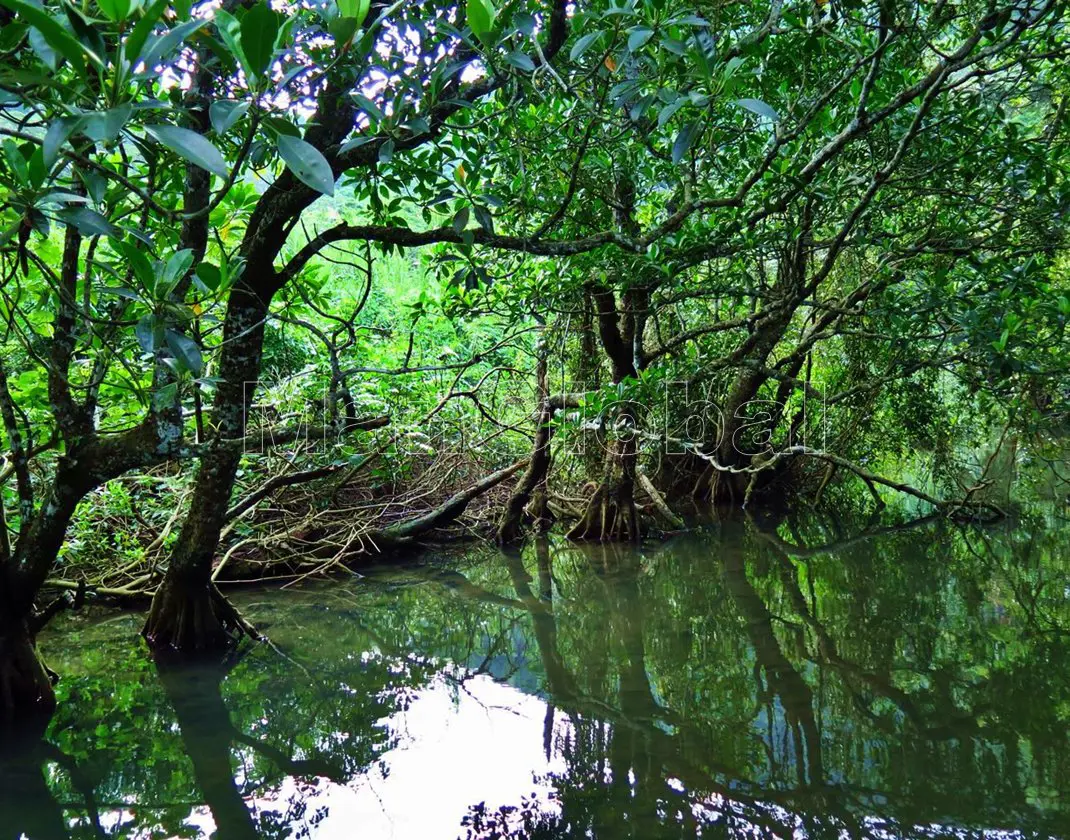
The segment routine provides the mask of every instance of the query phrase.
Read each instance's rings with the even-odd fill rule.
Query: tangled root
[[[224,651],[232,647],[246,634],[257,641],[263,638],[211,582],[198,584],[167,577],[155,594],[142,634],[153,651],[192,654]]]
[[[633,484],[630,480],[610,483],[604,483],[599,486],[590,500],[582,517],[567,534],[568,539],[577,541],[614,542],[637,541],[641,539],[641,534],[638,511],[634,502]]]

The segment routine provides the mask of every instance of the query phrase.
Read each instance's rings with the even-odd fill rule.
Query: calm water
[[[764,528],[735,522],[644,550],[578,548],[559,542],[530,546],[519,556],[480,549],[461,559],[373,572],[362,578],[237,596],[246,612],[268,630],[274,642],[220,667],[158,671],[136,637],[140,616],[66,617],[40,641],[48,662],[62,674],[61,707],[45,740],[5,758],[0,774],[0,838],[332,838],[987,837],[1068,836],[1070,826],[1070,526],[1049,513],[981,532],[932,522],[905,530],[816,519]]]

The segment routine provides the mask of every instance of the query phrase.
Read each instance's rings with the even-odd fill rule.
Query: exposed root
[[[634,500],[633,484],[629,479],[601,484],[590,500],[582,517],[570,530],[567,535],[568,539],[576,541],[613,542],[638,541],[641,537],[639,517]]]
[[[670,528],[679,529],[684,527],[684,522],[671,510],[663,496],[657,489],[650,478],[643,471],[637,471],[637,480],[643,490],[652,501],[654,508]]]
[[[55,709],[56,701],[49,672],[38,657],[34,643],[27,628],[24,626],[0,633],[0,728],[18,724],[20,728],[28,721],[46,724]]]
[[[531,521],[536,534],[545,534],[553,524],[555,516],[550,507],[545,476],[531,489],[527,488],[527,473],[521,480],[520,484],[510,497],[497,526],[496,539],[499,545],[506,546],[520,541],[523,537],[523,528],[526,519]]]
[[[219,591],[213,583],[193,583],[169,577],[163,582],[155,595],[142,634],[151,648],[158,652],[169,652],[187,655],[224,651],[234,646],[245,634],[256,640],[263,639],[259,633]]]

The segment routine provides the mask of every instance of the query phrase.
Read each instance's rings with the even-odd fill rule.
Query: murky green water
[[[248,614],[267,628],[274,642],[222,667],[158,672],[135,636],[140,617],[65,618],[41,642],[50,664],[63,674],[61,707],[45,741],[5,759],[0,795],[0,838],[94,837],[347,838],[968,837],[1065,836],[1070,830],[1070,527],[1051,513],[992,530],[964,531],[942,522],[902,530],[812,520],[761,533],[752,525],[728,524],[641,551],[544,544],[513,557],[482,549],[461,560],[393,569],[352,580],[238,596]]]

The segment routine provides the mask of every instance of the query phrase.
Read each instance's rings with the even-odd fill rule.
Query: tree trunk
[[[637,541],[642,537],[638,513],[634,500],[638,447],[634,431],[626,428],[621,436],[607,443],[603,480],[589,501],[582,517],[567,534],[567,538],[578,541]],[[593,283],[589,287],[595,307],[602,346],[610,361],[613,384],[618,385],[626,379],[635,379],[642,364],[643,331],[646,320],[636,318],[636,313],[645,307],[649,292],[636,288],[625,294],[625,310],[618,312],[614,293],[610,288]],[[639,405],[629,403],[622,407],[625,412],[638,413]]]
[[[35,644],[25,620],[15,622],[0,629],[0,731],[16,724],[21,730],[28,722],[42,728],[54,712],[56,701],[50,676],[37,654]]]
[[[173,653],[196,653],[225,649],[249,627],[211,582],[212,563],[226,516],[242,452],[234,443],[245,436],[248,404],[252,394],[248,385],[258,380],[269,301],[247,287],[234,288],[228,306],[214,416],[217,424],[213,444],[201,459],[191,507],[178,538],[164,580],[154,597],[143,635],[152,649],[166,649]]]
[[[568,533],[567,537],[572,540],[605,542],[622,541],[637,541],[642,537],[637,509],[634,502],[634,491],[638,451],[635,439],[621,439],[614,442],[608,447],[605,460],[606,475],[588,503],[583,516]]]
[[[745,358],[749,364],[740,370],[724,404],[722,429],[714,451],[718,466],[726,468],[744,468],[750,465],[755,456],[765,454],[754,450],[737,436],[751,423],[744,411],[747,405],[758,398],[760,390],[769,377],[761,370],[789,327],[794,311],[794,306],[784,305],[756,324],[754,332],[747,340]],[[695,485],[694,496],[709,499],[713,504],[737,507],[743,505],[752,474],[728,471],[708,463]]]
[[[186,654],[207,653],[224,650],[239,641],[244,633],[257,637],[256,633],[210,580],[206,582],[195,578],[187,579],[169,572],[154,596],[143,631],[144,638],[154,650]]]
[[[46,722],[54,711],[56,703],[50,674],[37,655],[30,620],[37,594],[55,563],[77,504],[91,488],[105,479],[96,473],[94,460],[87,455],[82,464],[77,457],[69,456],[61,458],[46,499],[25,528],[13,556],[0,566],[0,671],[0,727],[35,719]]]
[[[169,646],[173,652],[200,651],[229,644],[228,616],[248,631],[252,630],[210,584],[212,562],[226,518],[241,453],[233,442],[245,436],[248,405],[259,379],[266,322],[272,297],[287,280],[286,274],[274,271],[274,261],[282,249],[294,220],[319,197],[319,193],[302,185],[287,170],[268,187],[250,217],[239,253],[247,260],[242,276],[229,295],[218,374],[220,381],[214,403],[214,445],[201,459],[192,503],[168,567],[166,578],[158,591],[143,634],[151,647]],[[356,109],[346,87],[329,84],[320,96],[318,108],[304,139],[318,148],[328,148],[341,141],[351,128]],[[181,616],[195,614],[199,606],[201,615],[191,632],[177,626]],[[335,160],[335,176],[342,174]],[[205,604],[213,608],[205,615]]]
[[[550,447],[553,435],[552,419],[554,411],[549,399],[547,379],[547,364],[545,343],[541,342],[538,366],[538,389],[539,411],[532,453],[527,469],[514,489],[501,516],[497,532],[497,542],[501,545],[508,545],[521,540],[525,508],[534,499],[534,515],[538,530],[544,533],[550,523],[546,506],[546,483],[551,457]]]
[[[379,553],[384,553],[413,543],[420,537],[434,529],[442,527],[455,521],[465,510],[471,501],[514,475],[529,464],[526,459],[485,477],[468,488],[455,494],[442,504],[428,512],[417,517],[405,520],[373,533],[368,541],[377,547]]]

